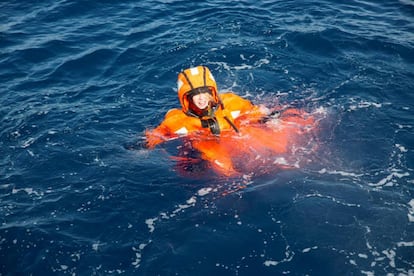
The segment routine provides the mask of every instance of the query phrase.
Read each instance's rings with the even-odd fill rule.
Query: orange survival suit
[[[233,166],[234,150],[243,151],[246,146],[243,139],[237,137],[249,137],[249,141],[254,141],[266,149],[279,153],[285,151],[288,137],[281,137],[285,134],[279,131],[276,143],[274,135],[262,127],[256,126],[258,122],[267,115],[266,109],[254,105],[249,101],[231,93],[224,93],[219,95],[216,82],[209,69],[203,65],[183,70],[177,77],[178,95],[182,108],[168,111],[163,122],[156,129],[146,131],[147,147],[152,148],[165,141],[182,136],[189,137],[193,147],[200,152],[203,159],[209,161],[213,168],[221,174],[230,175],[237,173]],[[207,109],[202,112],[195,111],[190,96],[206,91],[211,94],[212,100]]]

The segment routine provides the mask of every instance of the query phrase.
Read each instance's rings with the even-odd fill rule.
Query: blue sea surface
[[[370,275],[414,275],[414,0],[363,1],[293,0],[282,1],[222,0],[194,1],[173,0],[107,1],[48,0],[32,1],[4,0],[0,8],[0,275]],[[319,116],[318,135],[311,140],[312,150],[292,154],[296,169],[261,172],[260,166],[240,177],[230,178],[215,175],[206,168],[202,175],[183,175],[174,158],[181,141],[176,140],[149,151],[142,146],[145,130],[159,125],[168,110],[179,106],[176,91],[176,75],[183,69],[201,64],[210,67],[221,92],[232,91],[258,104],[299,107]]]

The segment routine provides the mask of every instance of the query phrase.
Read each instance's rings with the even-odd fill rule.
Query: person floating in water
[[[253,151],[257,153],[264,152],[284,153],[287,149],[288,140],[292,138],[287,129],[288,125],[279,123],[270,127],[265,123],[273,114],[278,114],[284,123],[299,123],[303,125],[311,123],[310,118],[302,119],[302,111],[295,109],[288,109],[279,114],[279,110],[272,112],[264,106],[252,104],[250,101],[230,92],[219,94],[216,82],[209,69],[205,66],[198,66],[181,71],[178,75],[178,95],[181,107],[168,111],[162,123],[155,128],[145,132],[147,148],[151,149],[163,142],[180,137],[188,137],[192,147],[201,153],[201,158],[210,162],[213,169],[220,174],[230,176],[238,173],[234,165],[235,158],[247,158],[246,154]]]

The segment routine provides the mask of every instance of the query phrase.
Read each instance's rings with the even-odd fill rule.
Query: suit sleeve
[[[266,108],[252,104],[250,101],[232,93],[228,93],[223,95],[224,96],[223,100],[226,109],[230,109],[232,111],[236,110],[240,112],[237,118],[232,118],[242,121],[248,121],[253,122],[258,121],[268,114]]]
[[[181,111],[177,109],[172,109],[174,110],[169,111],[166,115],[163,122],[160,125],[153,129],[147,130],[145,131],[146,141],[146,146],[151,149],[155,147],[159,144],[177,136],[173,131],[173,127],[175,123],[176,125],[178,115],[182,112]]]

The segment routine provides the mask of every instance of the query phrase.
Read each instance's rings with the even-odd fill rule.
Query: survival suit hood
[[[187,114],[191,114],[189,96],[195,95],[199,93],[209,92],[212,96],[213,100],[216,105],[220,103],[220,99],[218,94],[216,81],[208,68],[204,66],[198,66],[191,68],[187,69],[179,73],[177,82],[178,94],[179,99],[182,107],[183,112]]]

